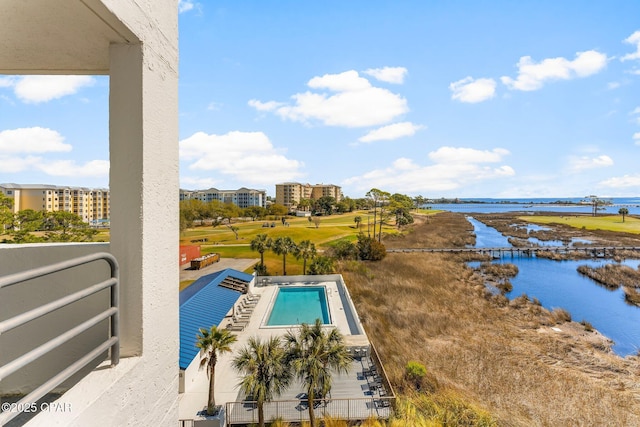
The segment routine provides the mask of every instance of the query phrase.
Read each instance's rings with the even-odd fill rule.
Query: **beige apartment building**
[[[59,211],[71,212],[79,216],[86,223],[98,223],[108,221],[110,217],[110,197],[108,189],[93,189],[82,187],[72,187],[38,184],[0,184],[0,192],[13,199],[13,212],[29,209],[48,212]]]
[[[245,208],[253,206],[266,207],[266,190],[251,189],[244,187],[237,190],[219,190],[215,188],[211,188],[206,190],[186,190],[180,189],[180,201],[192,199],[200,200],[207,203],[216,200],[225,203],[232,203],[241,208]]]
[[[322,197],[327,196],[333,197],[337,202],[341,201],[342,196],[341,187],[330,184],[303,184],[295,182],[285,182],[287,183],[276,184],[276,203],[283,205],[291,209],[295,209],[302,199],[307,199],[316,200]]]

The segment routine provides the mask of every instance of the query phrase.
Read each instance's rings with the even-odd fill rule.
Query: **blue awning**
[[[209,328],[213,325],[219,326],[224,317],[231,309],[240,297],[241,293],[237,291],[218,286],[225,278],[229,276],[250,282],[254,276],[232,269],[228,269],[204,276],[199,279],[180,293],[180,354],[179,363],[180,369],[186,369],[200,350],[195,347],[196,337],[200,328]]]

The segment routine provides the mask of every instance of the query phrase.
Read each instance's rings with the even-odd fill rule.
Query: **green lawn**
[[[565,224],[573,227],[594,230],[598,229],[602,230],[640,234],[640,219],[633,217],[626,216],[623,223],[621,215],[595,216],[597,217],[577,215],[579,216],[544,216],[520,217],[520,219],[530,222],[540,224]]]
[[[358,232],[367,233],[367,211],[361,211],[352,213],[318,217],[312,219],[320,218],[318,226],[307,218],[300,217],[287,217],[288,226],[284,226],[280,220],[262,220],[246,222],[231,223],[238,228],[238,240],[226,224],[215,227],[197,227],[186,231],[181,234],[180,244],[193,244],[190,240],[208,238],[207,242],[201,244],[202,254],[214,252],[220,253],[222,257],[231,258],[259,258],[259,253],[250,249],[250,242],[258,234],[264,233],[273,239],[282,236],[289,236],[297,243],[303,240],[311,240],[319,251],[326,249],[330,243],[342,239],[356,241]],[[282,274],[282,257],[267,251],[264,255],[269,275]],[[302,260],[298,261],[293,255],[287,255],[287,274],[302,274]],[[383,225],[383,233],[389,234],[398,232],[394,226]],[[355,216],[359,216],[363,219],[358,230],[354,221]],[[264,223],[275,223],[275,227],[263,227]],[[373,214],[368,217],[373,226]]]

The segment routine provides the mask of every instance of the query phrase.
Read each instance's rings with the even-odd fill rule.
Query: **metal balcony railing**
[[[395,396],[374,396],[370,397],[356,398],[322,399],[314,400],[314,413],[317,418],[330,418],[348,421],[361,421],[372,418],[377,419],[388,419],[394,414]],[[309,420],[309,414],[306,400],[278,400],[265,402],[263,408],[265,420],[279,419],[286,422],[302,423]],[[258,415],[257,402],[253,401],[227,402],[225,408],[226,423],[231,426],[236,425],[250,425],[258,422]]]
[[[58,336],[0,367],[0,382],[8,376],[16,372],[35,360],[57,348],[78,335],[108,318],[110,319],[109,337],[95,348],[29,393],[18,402],[15,407],[29,407],[31,403],[36,402],[79,371],[102,353],[110,350],[111,366],[117,365],[119,360],[119,270],[117,262],[114,256],[108,253],[103,252],[88,255],[37,268],[22,272],[0,277],[0,290],[33,279],[50,275],[55,273],[100,260],[106,261],[110,266],[110,278],[101,282],[75,292],[0,322],[0,334],[7,332],[103,290],[110,287],[110,307],[102,312],[70,329]],[[0,412],[0,425],[3,425],[18,415],[20,411]]]

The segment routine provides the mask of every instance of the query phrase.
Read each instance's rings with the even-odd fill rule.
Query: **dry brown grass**
[[[626,301],[630,304],[640,307],[640,293],[637,289],[630,287],[626,286],[622,289],[625,295],[625,301]]]
[[[615,264],[609,264],[599,267],[593,267],[586,265],[582,265],[577,268],[577,271],[609,289],[616,289],[621,286],[640,287],[640,270],[637,270],[625,265]]]
[[[419,361],[436,377],[442,391],[453,390],[466,400],[488,410],[505,426],[555,425],[640,425],[640,366],[637,358],[621,358],[597,349],[587,341],[573,335],[561,334],[539,326],[555,324],[548,311],[523,297],[516,306],[495,303],[499,297],[487,297],[482,280],[456,256],[433,253],[391,253],[383,261],[342,271],[368,334],[380,353],[394,386],[401,392],[408,392],[403,386],[404,367],[409,360]],[[416,223],[411,234],[385,243],[390,247],[450,247],[470,243],[471,227],[461,214],[443,213],[432,217],[429,222]],[[583,334],[588,334],[582,325],[576,324]]]

